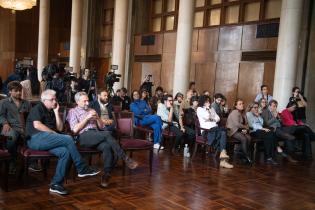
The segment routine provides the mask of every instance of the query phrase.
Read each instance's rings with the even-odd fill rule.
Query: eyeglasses
[[[51,102],[53,101],[57,101],[57,99],[56,98],[53,98],[49,99],[44,99]]]
[[[172,98],[171,100],[168,100],[166,101],[173,102]]]
[[[258,109],[258,106],[254,106],[251,108]]]

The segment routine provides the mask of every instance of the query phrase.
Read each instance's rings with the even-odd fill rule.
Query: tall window
[[[176,30],[177,24],[178,10],[178,6],[179,0],[150,0],[152,1],[151,12],[151,31],[154,32],[167,31],[171,31]]]

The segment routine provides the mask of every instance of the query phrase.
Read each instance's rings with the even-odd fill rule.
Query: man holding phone
[[[46,90],[41,93],[41,102],[32,108],[26,121],[26,132],[29,137],[27,144],[30,149],[48,151],[58,157],[58,161],[55,174],[51,182],[49,191],[63,195],[69,194],[68,192],[63,186],[63,182],[71,158],[75,166],[79,177],[93,176],[99,173],[99,171],[88,167],[86,163],[83,162],[81,157],[71,136],[57,133],[63,131],[63,123],[59,113],[59,105],[56,98],[56,91],[49,89]]]

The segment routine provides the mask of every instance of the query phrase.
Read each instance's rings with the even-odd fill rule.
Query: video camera
[[[107,74],[104,79],[104,83],[105,83],[107,88],[109,89],[113,89],[112,88],[115,82],[119,82],[121,77],[121,74],[117,74],[114,72],[118,69],[118,65],[111,65],[111,69]]]

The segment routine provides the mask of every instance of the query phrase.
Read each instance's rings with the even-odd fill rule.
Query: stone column
[[[49,26],[50,6],[50,0],[40,0],[39,23],[38,44],[37,66],[38,72],[38,78],[40,82],[42,79],[42,74],[41,76],[44,67],[48,64],[48,56],[49,36]]]
[[[276,65],[273,93],[274,98],[278,101],[279,104],[278,107],[281,112],[286,106],[291,95],[291,89],[295,86],[296,80],[296,73],[299,42],[300,26],[302,16],[304,0],[282,0],[281,14],[280,21],[280,25],[277,50]]]
[[[173,96],[178,92],[185,93],[187,91],[189,84],[190,62],[191,58],[192,32],[193,28],[194,15],[193,10],[194,12],[194,1],[190,0],[181,0],[179,4],[179,8],[178,27],[177,32],[176,47],[175,66],[173,80]]]
[[[83,4],[82,0],[72,0],[72,6],[71,23],[71,27],[70,48],[70,57],[69,66],[73,68],[73,72],[80,74],[80,63],[81,51],[82,29],[82,23],[83,7],[82,9]]]
[[[120,82],[116,82],[114,85],[114,90],[118,89],[122,87],[124,83],[125,64],[126,52],[127,28],[128,18],[128,1],[126,0],[116,0],[115,2],[114,23],[113,29],[112,58],[112,64],[114,65],[118,65],[118,70],[116,70],[116,74],[121,74]]]

